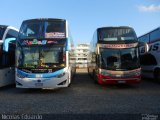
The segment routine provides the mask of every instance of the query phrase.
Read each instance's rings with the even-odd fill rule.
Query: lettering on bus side
[[[23,40],[22,45],[40,45],[53,44],[57,44],[59,42],[52,40],[39,40],[33,39],[35,40]]]
[[[155,51],[153,52],[158,51],[160,51],[160,43],[157,43],[150,45],[148,53],[149,52]],[[141,54],[145,53],[145,47],[144,46],[140,48],[140,53],[143,53]]]
[[[158,51],[160,46],[160,44],[158,43],[154,43],[156,44],[151,45],[149,51]]]
[[[116,49],[121,48],[127,48],[136,47],[137,45],[137,43],[133,43],[131,44],[101,44],[100,47],[107,48],[118,48]]]

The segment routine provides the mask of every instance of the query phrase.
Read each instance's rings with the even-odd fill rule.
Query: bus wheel
[[[154,74],[154,78],[157,82],[157,80],[160,81],[160,69],[155,69]]]
[[[71,72],[69,76],[68,75],[69,82],[68,87],[72,86],[71,85],[73,75],[72,77]]]
[[[98,82],[95,70],[93,72],[93,77],[94,83],[98,84]]]
[[[87,70],[89,76],[89,68],[87,66]]]
[[[89,77],[92,78],[92,77],[89,71],[89,68],[87,68]]]

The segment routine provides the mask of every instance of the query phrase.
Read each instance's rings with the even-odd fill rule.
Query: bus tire
[[[154,74],[154,78],[156,81],[160,81],[160,68],[156,68],[158,69],[155,69]]]
[[[93,72],[93,79],[95,84],[98,84],[98,82],[95,70]]]
[[[70,71],[70,73],[68,77],[69,81],[68,80],[69,84],[68,82],[68,87],[72,86],[71,85],[73,75],[72,77],[72,71]]]
[[[89,77],[92,78],[92,77],[89,71],[89,68],[87,68]]]
[[[75,77],[76,73],[76,69],[75,67],[74,72],[72,72],[72,76],[71,81],[73,81]]]
[[[75,71],[73,77],[74,75],[74,78],[77,73],[77,69],[75,67]]]

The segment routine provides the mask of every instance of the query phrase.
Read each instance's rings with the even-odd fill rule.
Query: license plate
[[[36,78],[42,78],[44,76],[41,74],[36,74]]]
[[[120,75],[116,75],[116,77],[123,77]]]
[[[118,81],[118,83],[126,83],[126,81]]]
[[[43,85],[43,83],[35,83],[35,86],[38,87],[42,87]]]

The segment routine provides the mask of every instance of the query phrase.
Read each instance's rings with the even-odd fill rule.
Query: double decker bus
[[[149,47],[149,51],[145,54],[144,53],[144,47],[140,47],[140,60],[142,68],[142,77],[151,78],[156,80],[160,80],[160,27],[157,28],[137,38],[140,42],[144,42],[148,43]]]
[[[45,88],[50,89],[55,88],[66,87],[70,85],[72,77],[73,77],[76,67],[75,65],[75,61],[71,59],[74,55],[74,47],[72,38],[69,30],[68,23],[66,20],[62,19],[42,18],[44,19],[32,19],[23,21],[20,30],[16,45],[16,87],[19,88]]]
[[[15,83],[15,71],[14,67],[15,63],[15,45],[16,47],[15,42],[16,38],[18,35],[18,29],[15,28],[11,26],[4,25],[0,25],[0,77],[1,75],[0,80],[0,87]]]
[[[128,84],[139,83],[141,79],[141,72],[139,56],[138,41],[136,34],[133,28],[125,26],[120,26],[122,27],[104,27],[98,28],[95,32],[93,36],[93,38],[90,44],[90,50],[89,57],[88,59],[92,61],[88,64],[88,72],[90,76],[94,79],[96,83],[103,84],[115,84],[124,83]]]

